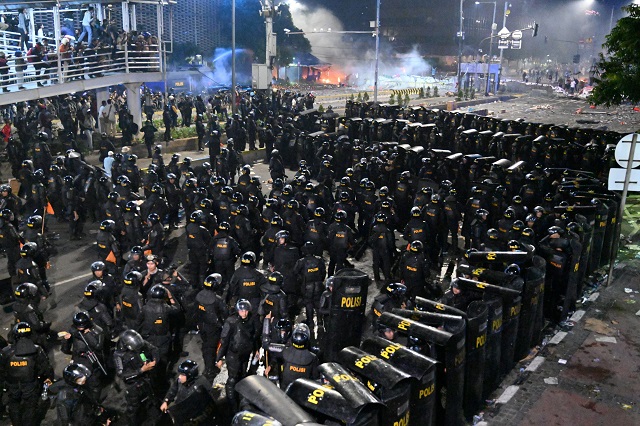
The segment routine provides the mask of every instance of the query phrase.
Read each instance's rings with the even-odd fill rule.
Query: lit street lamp
[[[485,90],[485,96],[489,96],[490,86],[489,87],[490,80],[490,69],[492,57],[492,52],[494,33],[496,29],[496,25],[495,21],[496,15],[497,1],[485,1],[487,2],[476,1],[475,3],[476,5],[483,4],[493,4],[493,15],[491,27],[490,45],[489,54],[489,58],[487,64],[487,68]]]

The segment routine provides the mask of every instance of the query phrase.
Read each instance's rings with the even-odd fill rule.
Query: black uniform
[[[229,291],[227,296],[230,307],[231,306],[235,305],[235,302],[240,299],[245,299],[249,301],[253,307],[257,307],[259,305],[262,295],[260,291],[261,286],[267,283],[266,277],[254,267],[243,265],[241,265],[234,273],[230,280]]]
[[[308,254],[297,261],[294,267],[294,272],[301,284],[302,296],[302,303],[305,309],[306,318],[306,322],[310,329],[313,330],[313,321],[314,309],[318,310],[320,306],[320,298],[324,289],[324,281],[326,274],[326,269],[324,259],[313,254]]]
[[[250,356],[258,350],[260,346],[260,328],[253,315],[249,312],[246,318],[242,319],[238,313],[228,317],[224,324],[221,336],[221,343],[216,358],[217,363],[225,357],[228,371],[228,379],[226,385],[226,392],[228,400],[232,408],[236,406],[235,387],[236,383],[246,375],[247,368]]]
[[[391,280],[391,268],[396,249],[394,233],[383,223],[376,223],[372,229],[368,241],[369,245],[372,249],[373,257],[373,265],[374,277],[376,281],[380,281],[380,269],[381,267],[386,280]]]
[[[85,385],[95,401],[100,401],[100,379],[102,375],[100,368],[89,359],[89,352],[94,353],[104,368],[105,363],[104,358],[105,337],[102,330],[94,325],[86,333],[75,329],[69,332],[71,336],[69,339],[62,339],[61,350],[64,353],[72,356],[72,362],[84,365],[92,373]],[[82,336],[84,340],[78,335],[83,332]]]
[[[205,365],[205,375],[209,376],[213,374],[215,362],[215,355],[220,339],[222,329],[227,313],[227,309],[222,297],[209,288],[205,288],[196,294],[192,315],[194,316],[202,342],[201,350]]]
[[[280,379],[280,385],[281,389],[286,389],[289,384],[299,378],[318,379],[320,374],[317,368],[319,363],[317,356],[307,349],[297,349],[291,346],[286,346],[281,355],[283,360],[282,361]]]
[[[6,221],[2,220],[3,224],[0,228],[0,247],[3,248],[7,256],[7,266],[9,274],[12,277],[16,275],[16,264],[20,258],[20,237],[12,224]]]
[[[196,223],[189,222],[186,227],[187,243],[192,281],[198,284],[203,283],[207,271],[209,258],[208,253],[208,249],[211,239],[211,234],[206,228]]]
[[[214,271],[221,274],[223,282],[226,286],[234,272],[234,265],[237,258],[241,252],[240,248],[236,240],[225,232],[219,232],[216,236],[212,238],[210,250],[212,262],[214,267]]]
[[[330,261],[328,269],[328,275],[333,276],[336,269],[340,270],[345,267],[348,251],[353,246],[354,240],[354,235],[352,229],[344,223],[333,222],[328,228],[328,244],[330,257]]]
[[[3,349],[0,355],[0,378],[7,391],[9,401],[8,405],[11,423],[16,426],[31,426],[37,423],[35,417],[37,413],[36,407],[41,393],[41,387],[44,381],[53,377],[53,371],[45,351],[28,338],[19,338],[16,343]]]
[[[157,364],[155,369],[158,376],[164,377],[165,371],[168,361],[172,340],[172,331],[176,317],[181,309],[175,304],[169,304],[164,300],[160,299],[150,298],[142,309],[140,319],[140,325],[138,329],[142,337],[148,342],[157,348],[159,357],[156,358]]]

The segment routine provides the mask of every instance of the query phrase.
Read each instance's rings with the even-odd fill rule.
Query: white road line
[[[500,397],[497,398],[495,402],[497,404],[506,404],[517,392],[519,390],[519,386],[515,385],[509,385],[505,390]]]
[[[550,344],[556,345],[558,344],[566,337],[567,333],[568,332],[560,331],[547,343]]]
[[[532,372],[536,371],[545,360],[545,358],[541,356],[536,356],[533,360],[525,370],[526,371]]]
[[[586,311],[582,310],[576,310],[570,319],[571,321],[576,322],[576,323],[582,319]]]
[[[56,282],[56,283],[52,285],[54,287],[69,283],[78,280],[90,277],[94,274],[90,272],[88,273],[71,278],[62,281]]]

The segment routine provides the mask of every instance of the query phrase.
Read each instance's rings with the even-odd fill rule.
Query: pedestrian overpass
[[[170,23],[171,8],[175,0],[131,0],[125,1],[103,0],[84,1],[70,0],[30,0],[26,1],[4,0],[0,3],[0,52],[5,54],[7,62],[6,67],[0,67],[0,106],[42,98],[96,90],[98,104],[109,97],[108,87],[122,84],[126,87],[128,105],[135,121],[141,126],[140,87],[143,82],[160,81],[164,79],[166,52],[170,51],[172,30]],[[82,45],[76,42],[77,29],[82,27],[82,17],[88,6],[93,6],[95,18],[101,25],[96,25],[93,36],[99,41],[88,47],[84,37]],[[19,29],[14,25],[22,8],[27,8],[26,15],[30,22],[27,47],[21,46]],[[41,52],[35,52],[36,41],[42,46]],[[69,46],[75,47],[72,51],[68,51]],[[165,18],[170,25],[165,26]]]

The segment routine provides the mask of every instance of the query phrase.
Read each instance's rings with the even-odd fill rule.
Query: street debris
[[[556,377],[547,377],[549,378],[544,378],[544,382],[547,384],[552,385],[557,385],[558,383],[558,378]]]
[[[560,364],[566,365],[568,361],[565,359],[559,359],[558,362]]]
[[[588,318],[585,322],[584,328],[588,330],[596,333],[601,335],[610,336],[616,334],[616,330],[611,327],[603,321],[593,318]]]
[[[596,342],[611,343],[617,343],[617,341],[615,337],[609,336],[603,336],[599,337],[596,337]]]

